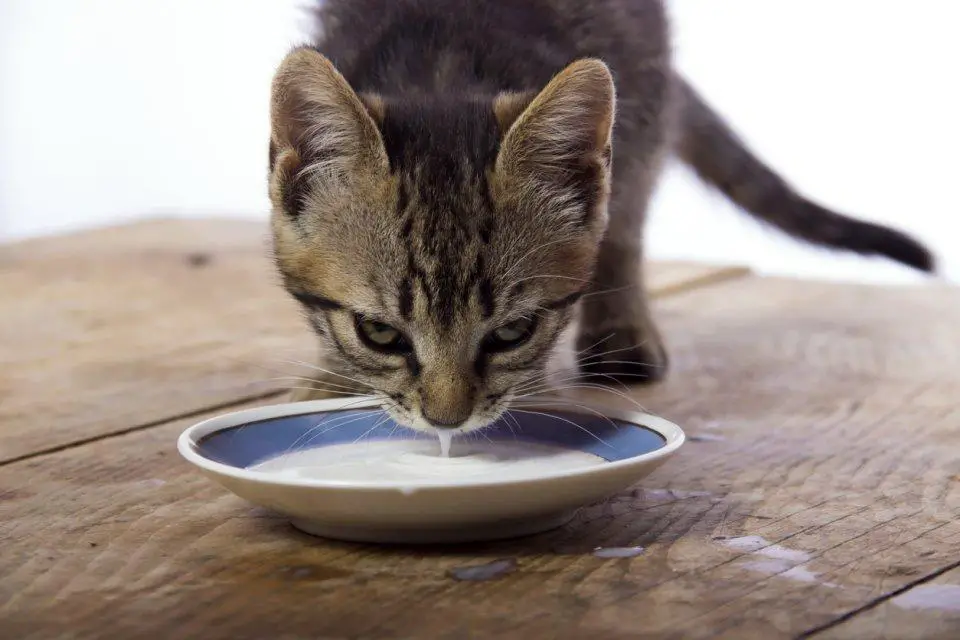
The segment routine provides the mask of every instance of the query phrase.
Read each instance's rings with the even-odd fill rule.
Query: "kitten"
[[[842,216],[804,198],[753,155],[671,66],[669,28],[661,0],[327,0],[316,11],[320,33],[315,47],[295,48],[280,65],[273,82],[270,153],[270,189],[275,259],[287,289],[302,305],[323,347],[323,369],[312,388],[295,396],[301,400],[358,392],[375,392],[398,422],[420,429],[476,429],[496,419],[526,381],[542,374],[566,328],[576,326],[583,374],[601,380],[656,381],[666,374],[668,359],[643,289],[643,224],[648,203],[666,157],[671,153],[747,212],[797,238],[819,245],[890,258],[923,271],[933,271],[933,258],[923,246],[898,231]]]

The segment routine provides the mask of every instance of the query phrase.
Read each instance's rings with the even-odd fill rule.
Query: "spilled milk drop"
[[[482,581],[496,579],[513,572],[517,569],[517,561],[512,558],[494,561],[485,564],[453,568],[448,573],[449,576],[460,581]]]
[[[645,551],[644,547],[637,546],[633,547],[598,547],[594,549],[593,554],[595,557],[607,559],[632,558],[640,555]]]
[[[453,432],[451,431],[440,429],[437,433],[440,444],[440,454],[442,458],[450,458],[450,449],[453,436]]]

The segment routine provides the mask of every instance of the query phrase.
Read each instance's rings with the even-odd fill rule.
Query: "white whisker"
[[[582,296],[582,299],[602,295],[620,292],[641,287],[643,284],[637,283],[619,287],[588,292]]]
[[[291,361],[285,361],[281,360],[280,362],[284,362],[291,365],[304,367],[311,370],[342,378],[360,385],[369,388],[368,384],[358,379],[323,368],[317,365],[314,365],[306,362],[293,360]]]
[[[586,405],[571,402],[560,399],[556,400],[542,400],[538,399],[533,401],[536,405],[546,404],[552,406],[573,406],[588,411],[605,420],[616,430],[620,430],[620,426],[615,423],[611,418],[592,408]],[[521,401],[520,407],[524,406]]]
[[[517,412],[543,416],[560,420],[569,424],[581,430],[597,440],[602,444],[612,449],[612,446],[601,438],[583,426],[572,421],[557,415],[523,409],[512,409]]]
[[[326,415],[315,425],[299,436],[287,449],[282,455],[287,455],[302,441],[306,438],[308,438],[327,420],[338,417],[346,417],[339,412]],[[361,403],[364,400],[358,400],[349,402],[341,407],[342,410],[346,410],[357,404]],[[326,431],[322,431],[319,435],[326,433]]]
[[[635,406],[642,412],[647,413],[647,411],[638,401],[624,393],[604,385],[588,383],[581,383],[579,384],[562,386],[556,389],[552,389],[547,392],[540,392],[527,394],[522,396],[518,396],[518,399],[534,397],[543,393],[558,393],[564,391],[580,389],[587,389],[607,392],[615,395],[621,398]]]
[[[515,281],[512,286],[531,280],[538,279],[558,279],[569,280],[589,284],[592,282],[581,278],[577,278],[569,276],[550,274],[538,274],[525,277]]]
[[[356,444],[375,430],[390,419],[390,415],[384,412],[384,416],[379,420],[369,429],[356,439],[352,444]]]
[[[298,381],[311,384],[322,385],[322,390],[340,389],[351,392],[358,392],[357,386],[349,386],[337,383],[326,381],[321,381],[309,376],[289,375],[267,378],[266,381],[274,381],[278,382],[286,380]]]
[[[574,355],[577,356],[587,352],[603,343],[617,335],[613,332],[604,337],[585,348],[575,352]]]
[[[285,389],[292,390],[303,390],[327,392],[338,396],[351,397],[362,397],[360,398],[378,397],[369,393],[350,392],[334,389],[328,389],[317,386],[301,386],[289,386]]]
[[[648,342],[646,340],[639,343],[625,347],[610,350],[603,352],[588,355],[581,358],[576,358],[577,364],[588,362],[598,359],[602,359],[606,356],[627,351],[629,351],[642,346]]]

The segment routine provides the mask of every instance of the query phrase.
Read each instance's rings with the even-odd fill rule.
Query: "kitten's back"
[[[897,230],[848,217],[806,199],[746,147],[713,109],[671,69],[669,25],[662,0],[326,0],[317,11],[318,49],[330,58],[358,91],[409,97],[457,94],[495,95],[501,91],[540,90],[558,71],[577,58],[599,57],[609,65],[617,86],[617,117],[614,148],[615,164],[629,163],[635,150],[642,149],[641,157],[652,157],[669,148],[701,177],[752,216],[800,240],[827,247],[889,258],[922,271],[934,271],[934,258],[923,244]]]
[[[319,50],[330,58],[357,91],[377,91],[385,94],[420,92],[442,93],[476,90],[492,93],[504,90],[539,90],[560,70],[579,57],[601,57],[615,74],[629,74],[629,69],[666,56],[669,49],[665,13],[661,0],[603,0],[585,3],[578,0],[327,0],[316,10]]]

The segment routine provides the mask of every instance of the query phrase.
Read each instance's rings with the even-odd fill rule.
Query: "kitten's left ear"
[[[288,194],[297,191],[286,184],[308,173],[319,187],[346,179],[355,174],[388,170],[389,164],[382,138],[373,117],[381,116],[382,105],[376,97],[361,98],[326,57],[311,48],[297,48],[287,55],[275,73],[271,96],[271,134],[270,155],[271,185]],[[289,215],[296,215],[297,202],[284,202],[283,206]]]
[[[494,110],[501,126],[508,125],[496,163],[496,175],[511,184],[513,189],[521,189],[542,198],[555,198],[559,201],[581,203],[583,209],[598,206],[598,195],[605,196],[608,188],[611,157],[612,129],[615,117],[615,87],[611,72],[603,62],[597,59],[582,59],[571,64],[554,77],[541,92],[531,99],[523,94],[507,94],[500,96],[494,104]],[[581,211],[584,218],[591,216],[593,211]]]

